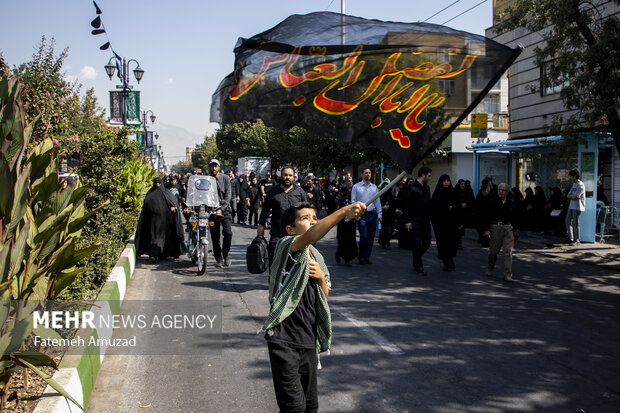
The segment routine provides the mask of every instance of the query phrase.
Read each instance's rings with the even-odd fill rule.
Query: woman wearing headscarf
[[[439,179],[431,199],[433,211],[432,212],[432,223],[436,239],[438,254],[438,258],[443,261],[445,271],[453,271],[455,267],[453,258],[456,256],[459,238],[455,193],[449,176],[445,173]]]
[[[258,211],[260,207],[261,198],[261,194],[259,186],[256,178],[254,176],[250,182],[249,197],[249,216],[248,223],[251,227],[253,221],[254,225],[258,225]]]
[[[542,232],[545,228],[545,218],[547,218],[549,212],[546,210],[547,200],[544,190],[541,186],[536,186],[534,189],[534,211],[535,229]]]
[[[181,252],[181,246],[184,236],[179,206],[176,197],[167,189],[163,185],[162,178],[155,178],[153,185],[146,195],[137,227],[135,241],[138,256],[147,253],[152,260],[169,257],[178,258]]]
[[[564,226],[565,216],[565,212],[563,209],[564,197],[560,188],[556,186],[551,188],[551,194],[548,200],[546,207],[549,219],[550,227],[554,234],[559,236],[563,235],[565,230]]]
[[[353,220],[341,220],[337,226],[337,249],[335,254],[336,258],[336,263],[340,263],[342,258],[345,261],[345,265],[350,266],[350,261],[358,256],[358,248],[356,240],[356,222]],[[347,176],[344,179],[345,186],[336,194],[336,201],[339,209],[351,203],[351,196],[353,185],[352,178]]]
[[[466,180],[460,179],[454,189],[455,197],[455,212],[459,233],[458,245],[459,249],[462,249],[462,238],[464,234],[464,229],[471,225],[473,214],[473,206],[474,200],[473,193],[470,193],[466,185]]]
[[[523,202],[524,218],[524,228],[530,229],[535,229],[536,223],[534,209],[534,193],[531,187],[525,188],[525,197]]]
[[[497,195],[497,190],[490,179],[484,178],[481,183],[481,187],[475,199],[475,209],[476,225],[478,233],[478,242],[484,247],[488,247],[490,242],[490,237],[485,236],[485,224],[488,211],[487,208],[489,200]]]

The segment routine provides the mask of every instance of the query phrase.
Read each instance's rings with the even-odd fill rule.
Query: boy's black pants
[[[318,412],[317,369],[317,354],[315,349],[298,349],[272,342],[268,342],[268,348],[277,402],[281,413],[311,413]]]

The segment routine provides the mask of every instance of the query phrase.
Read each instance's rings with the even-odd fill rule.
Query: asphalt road
[[[428,277],[420,277],[411,270],[410,252],[396,247],[389,251],[374,246],[371,265],[335,266],[335,229],[316,246],[324,254],[332,275],[332,291],[329,298],[334,332],[331,354],[320,358],[323,368],[318,374],[321,412],[620,412],[620,275],[614,271],[517,250],[514,256],[515,285],[501,282],[501,256],[493,279],[484,276],[486,252],[475,243],[470,232],[456,260],[457,271],[444,273],[433,246],[424,256]],[[210,263],[205,276],[197,277],[187,258],[151,264],[140,258],[125,299],[146,300],[154,306],[158,300],[222,300],[222,348],[219,354],[203,356],[160,356],[106,355],[87,412],[277,412],[265,340],[256,334],[267,313],[267,275],[251,275],[245,270],[245,249],[255,234],[255,229],[233,226],[232,268],[220,269]]]

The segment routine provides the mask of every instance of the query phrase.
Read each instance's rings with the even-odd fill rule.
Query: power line
[[[462,0],[456,0],[451,4],[445,7],[431,16],[424,20],[423,22],[426,22],[437,15],[461,1]]]
[[[331,6],[332,5],[334,0],[331,0],[329,4],[325,9],[326,10],[328,10]]]
[[[457,18],[483,4],[489,0],[483,0],[477,4],[461,13],[450,19],[441,24],[444,25],[449,22]]]

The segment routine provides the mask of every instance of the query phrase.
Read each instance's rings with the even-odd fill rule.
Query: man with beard
[[[209,227],[213,246],[214,256],[216,260],[216,266],[221,267],[229,267],[231,262],[228,256],[231,247],[232,237],[232,218],[230,206],[231,194],[231,185],[230,178],[225,174],[220,172],[220,162],[216,159],[212,159],[209,164],[210,173],[216,180],[221,214],[213,216],[211,218],[213,225]],[[220,247],[220,230],[224,239]]]
[[[299,202],[308,202],[308,197],[303,189],[294,185],[294,179],[295,173],[292,167],[287,166],[282,168],[281,175],[280,185],[273,187],[266,195],[258,222],[257,233],[258,236],[264,236],[266,221],[270,213],[272,216],[271,221],[270,238],[268,250],[270,263],[272,263],[276,244],[281,237],[286,235],[280,225],[281,216],[285,210]]]
[[[135,241],[137,256],[148,254],[150,259],[155,261],[169,257],[178,258],[181,252],[181,245],[184,235],[177,198],[167,189],[163,185],[162,178],[155,178],[153,186],[146,195],[137,227]]]

